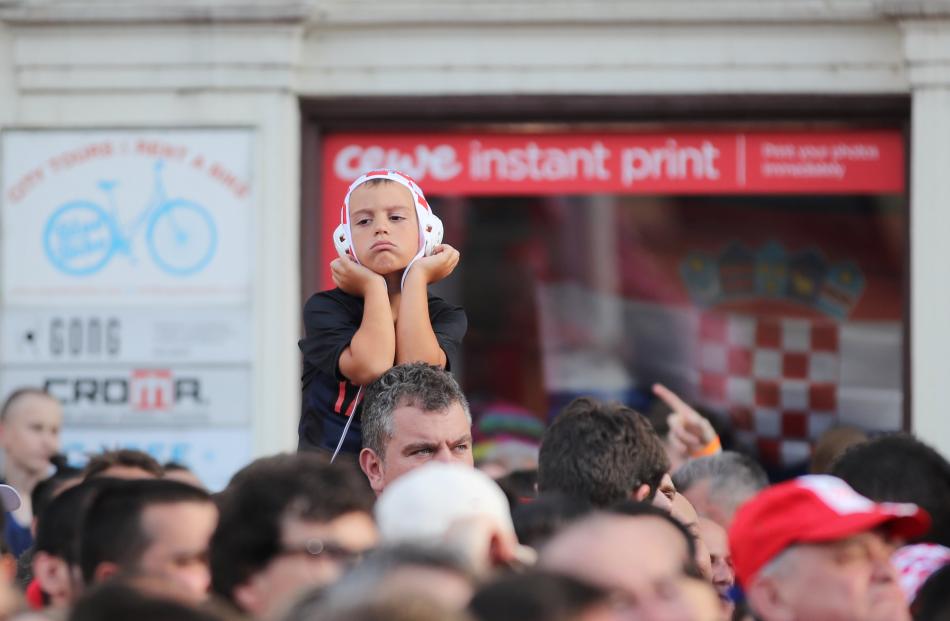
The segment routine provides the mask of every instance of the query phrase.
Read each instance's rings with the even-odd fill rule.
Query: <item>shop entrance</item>
[[[327,240],[339,221],[339,206],[349,182],[365,170],[392,166],[416,178],[445,225],[445,241],[462,251],[460,268],[434,291],[467,309],[470,327],[456,372],[476,411],[525,413],[547,422],[571,397],[586,394],[623,401],[644,412],[651,409],[650,385],[660,381],[728,424],[736,441],[772,464],[790,466],[807,459],[813,439],[834,425],[851,424],[868,429],[900,429],[903,423],[905,240],[906,223],[903,136],[899,130],[566,132],[537,129],[529,133],[327,133],[321,142],[321,235]],[[322,245],[321,266],[333,259],[333,245]],[[332,287],[328,270],[321,270],[321,287]]]

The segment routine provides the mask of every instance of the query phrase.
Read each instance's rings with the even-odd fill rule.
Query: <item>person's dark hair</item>
[[[35,533],[33,545],[21,554],[17,560],[16,582],[24,592],[33,580],[33,559],[37,553],[42,552],[62,559],[69,565],[78,567],[78,553],[79,525],[93,493],[106,479],[98,480],[82,483],[66,489],[60,495],[50,496],[44,493],[45,500],[41,507],[34,499]],[[43,592],[44,604],[48,602],[48,596]],[[74,478],[81,482],[77,474]],[[49,483],[47,479],[40,484]]]
[[[809,466],[809,474],[828,474],[834,462],[838,460],[850,447],[867,441],[869,437],[865,431],[851,426],[838,426],[830,429],[821,434],[814,445]]]
[[[159,478],[164,474],[161,464],[149,454],[135,449],[118,449],[114,450],[107,450],[95,455],[91,456],[84,469],[83,475],[86,480],[100,475],[109,468],[115,466],[138,468]]]
[[[950,597],[946,594],[950,593],[950,565],[946,565],[932,574],[920,588],[911,606],[914,621],[950,621]]]
[[[115,484],[115,479],[97,479],[83,482],[64,491],[52,499],[37,517],[36,534],[34,547],[37,552],[44,552],[63,559],[70,565],[79,566],[79,543],[81,526],[89,506],[100,491],[105,487]]]
[[[114,480],[98,492],[92,500],[85,514],[80,533],[80,566],[84,582],[89,585],[94,582],[96,568],[103,562],[112,562],[124,569],[134,568],[150,544],[148,533],[143,529],[142,516],[148,506],[179,503],[212,503],[208,493],[193,486],[170,480],[154,479],[138,479],[134,480]]]
[[[695,562],[696,552],[696,538],[683,523],[673,517],[670,513],[648,503],[644,502],[637,502],[626,500],[606,508],[607,513],[632,517],[655,517],[669,523],[683,536],[687,543],[688,557],[683,572],[692,577],[703,578],[702,574]]]
[[[82,470],[68,465],[64,465],[57,468],[56,472],[47,478],[37,483],[31,493],[31,505],[34,516],[39,516],[49,504],[55,496],[59,494],[68,483],[82,479]]]
[[[393,434],[393,411],[399,407],[413,406],[425,411],[438,412],[445,410],[455,403],[459,403],[471,422],[471,416],[468,401],[452,374],[436,366],[418,362],[394,366],[367,387],[365,392],[361,417],[362,446],[371,449],[380,457],[384,457],[386,444]]]
[[[532,572],[520,575],[504,576],[487,584],[477,591],[470,602],[468,609],[479,621],[571,621],[579,618],[591,607],[609,604],[609,594],[605,590],[572,577],[546,572]]]
[[[342,515],[353,512],[371,513],[374,499],[365,479],[355,468],[345,464],[329,465],[321,455],[313,453],[283,454],[256,460],[235,474],[228,486],[218,497],[219,522],[210,544],[210,565],[212,573],[212,590],[233,602],[233,591],[266,565],[281,552],[282,523],[288,519],[327,523]]]
[[[505,494],[511,507],[516,507],[531,501],[537,497],[537,469],[524,469],[513,471],[495,480],[495,481]]]
[[[24,397],[30,395],[44,397],[55,400],[48,392],[40,388],[34,387],[22,387],[15,390],[8,395],[6,399],[0,407],[0,423],[6,420],[11,409],[15,402]]]
[[[950,546],[950,464],[934,449],[908,434],[890,434],[851,447],[832,465],[831,474],[844,480],[859,493],[877,502],[912,502],[927,510],[932,519],[932,530],[919,540]]]
[[[90,590],[79,598],[69,615],[68,621],[114,621],[118,620],[155,621],[221,621],[219,617],[184,604],[166,599],[145,594],[122,582],[110,581]]]
[[[649,498],[654,495],[663,476],[670,469],[670,462],[658,437],[647,420],[630,408],[618,403],[605,403],[589,397],[580,397],[569,403],[545,432],[540,446],[538,477],[539,492],[558,491],[587,499],[596,506],[604,507],[626,499],[641,485],[646,484],[650,491]]]
[[[730,451],[724,451],[717,454],[689,460],[673,474],[673,482],[676,489],[682,494],[700,482],[706,480],[710,482],[709,495],[718,504],[731,513],[747,500],[769,485],[768,478],[762,466],[753,458],[741,453]]]
[[[512,517],[518,541],[525,545],[538,549],[564,526],[592,511],[594,507],[585,499],[556,492],[543,493],[534,501],[516,506],[512,509]]]

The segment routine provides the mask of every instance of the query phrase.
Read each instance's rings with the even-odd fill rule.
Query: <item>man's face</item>
[[[698,523],[699,533],[709,552],[712,569],[712,581],[717,590],[721,595],[725,595],[735,582],[735,576],[732,564],[731,553],[728,546],[728,539],[726,531],[719,525],[708,518],[700,517]]]
[[[188,599],[199,601],[205,598],[210,584],[210,573],[208,565],[208,545],[217,522],[217,510],[212,502],[175,502],[148,505],[141,516],[143,529],[150,543],[139,561],[138,568],[144,572],[168,577],[182,588]]]
[[[393,413],[393,432],[384,449],[384,454],[381,459],[369,449],[364,449],[360,459],[361,466],[369,479],[372,488],[378,495],[390,483],[411,470],[433,461],[448,463],[458,463],[473,467],[471,424],[461,404],[455,402],[446,409],[438,412],[426,411],[411,405],[397,407]]]
[[[686,490],[681,492],[689,501],[700,515],[708,518],[714,521],[727,530],[733,518],[733,513],[727,512],[725,508],[718,503],[711,493],[711,481],[707,478],[698,481],[691,486]]]
[[[353,245],[360,263],[377,273],[385,275],[404,269],[419,250],[419,227],[412,195],[407,188],[396,182],[386,182],[372,185],[362,185],[353,191],[350,197],[350,226]]]
[[[236,590],[235,597],[240,605],[257,618],[271,618],[305,589],[333,583],[359,555],[375,546],[378,540],[376,526],[369,514],[362,512],[349,512],[327,522],[313,521],[295,517],[285,518],[281,525],[280,551],[262,570],[253,575],[249,581]]]
[[[600,515],[575,524],[555,537],[541,550],[540,565],[543,569],[566,574],[586,581],[616,593],[629,601],[638,619],[676,621],[693,618],[681,590],[684,567],[688,559],[688,545],[681,532],[661,518],[649,516]]]
[[[673,502],[677,492],[669,473],[665,473],[662,478],[652,501],[653,505],[667,512],[671,512],[673,508]]]
[[[45,476],[50,468],[50,458],[60,449],[60,432],[62,421],[62,408],[56,400],[48,396],[36,394],[26,394],[15,400],[8,412],[2,427],[2,445],[8,460],[31,473]]]
[[[708,579],[712,579],[712,572],[711,559],[709,551],[700,535],[698,514],[683,494],[676,493],[672,505],[671,515],[685,526],[694,538],[696,563],[703,575]]]
[[[798,545],[788,550],[773,574],[759,575],[753,582],[749,592],[750,601],[765,621],[788,619],[815,621],[905,621],[910,619],[907,604],[890,561],[892,547],[878,534],[868,532],[832,543]],[[773,595],[767,598],[765,588],[771,589]]]

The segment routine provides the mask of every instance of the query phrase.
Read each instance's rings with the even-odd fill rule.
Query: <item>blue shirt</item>
[[[8,547],[17,558],[33,544],[33,538],[29,526],[21,526],[10,512],[5,512],[4,539]]]

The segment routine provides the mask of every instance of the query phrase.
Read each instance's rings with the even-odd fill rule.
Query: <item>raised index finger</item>
[[[655,383],[652,388],[654,394],[658,397],[665,403],[675,412],[692,411],[692,408],[677,395],[675,393],[659,383]]]

